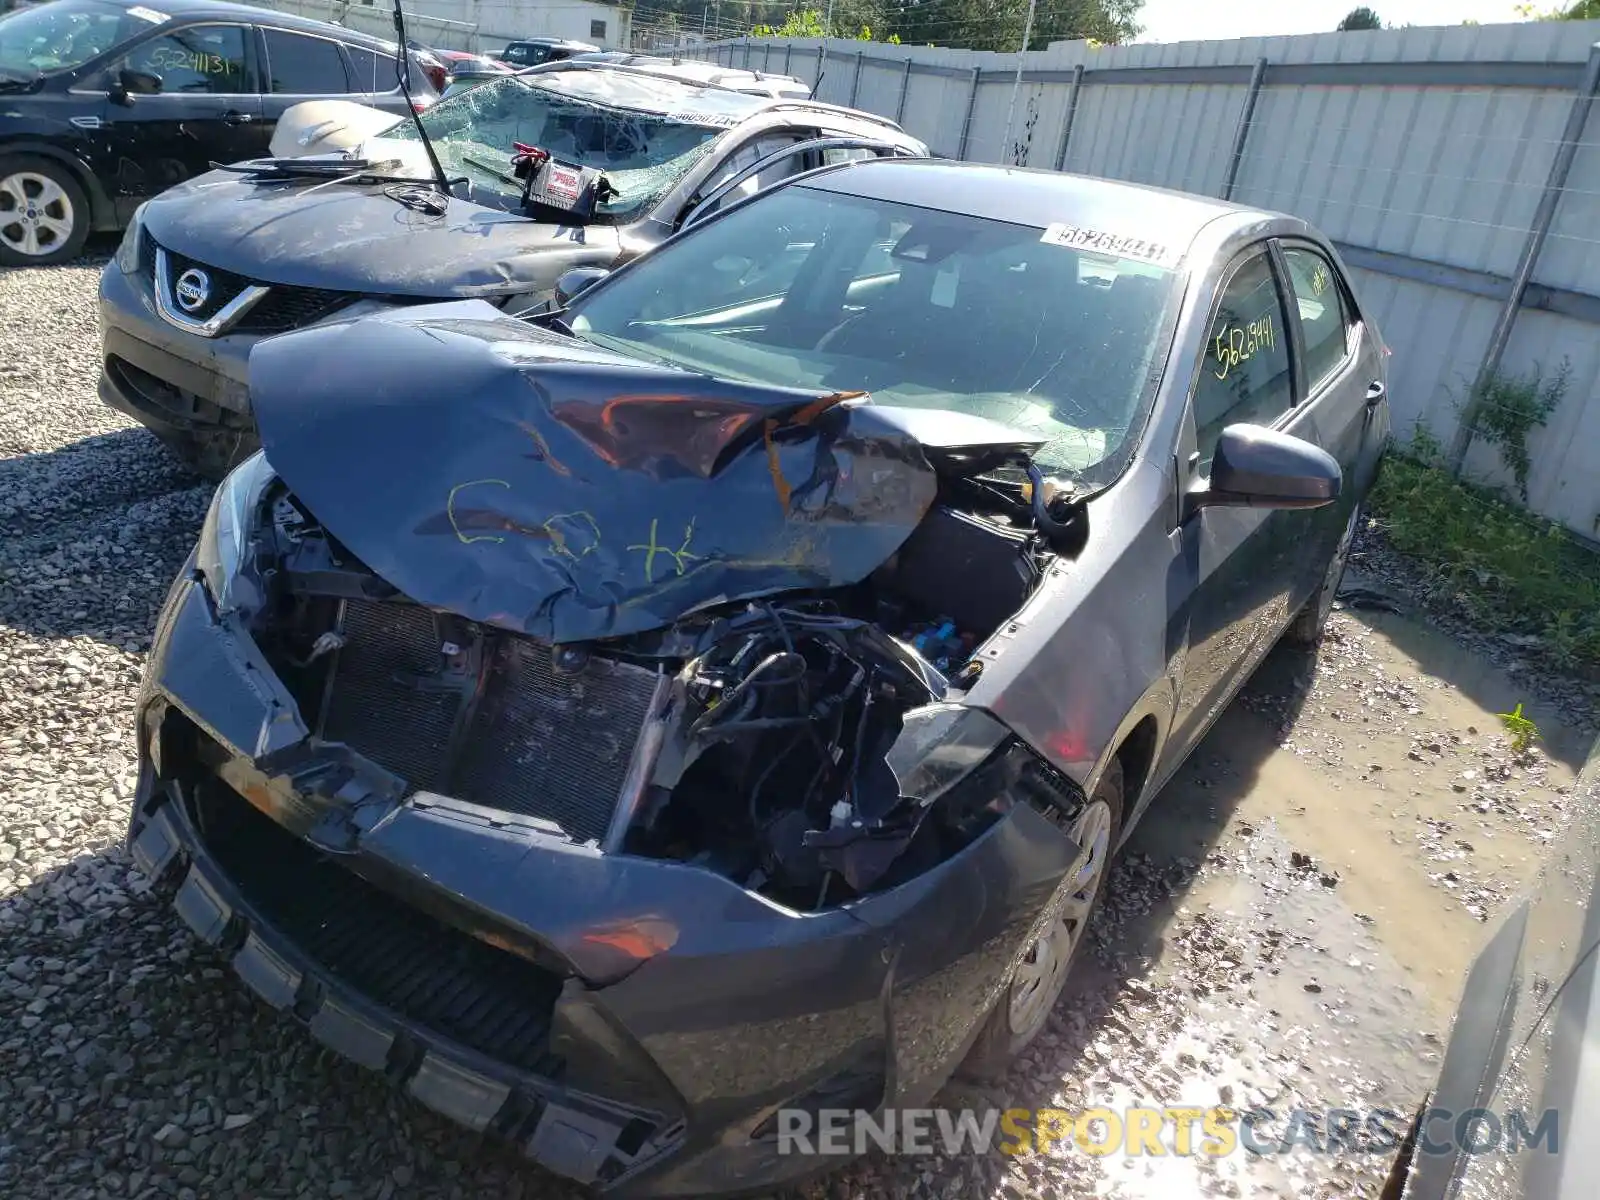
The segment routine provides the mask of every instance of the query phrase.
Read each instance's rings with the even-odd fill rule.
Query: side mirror
[[[565,307],[579,295],[608,275],[610,269],[598,267],[574,267],[563,273],[557,280],[555,291],[555,302],[557,307]]]
[[[1227,506],[1278,509],[1306,509],[1326,506],[1340,497],[1343,474],[1337,460],[1319,446],[1295,437],[1258,426],[1238,424],[1224,428],[1214,450],[1209,487],[1191,494],[1190,507]]]
[[[110,99],[119,104],[128,104],[134,95],[154,95],[162,92],[163,80],[161,76],[155,74],[124,69],[117,73],[109,90]]]

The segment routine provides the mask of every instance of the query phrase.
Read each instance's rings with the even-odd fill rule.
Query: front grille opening
[[[252,427],[249,419],[222,407],[198,394],[176,387],[115,354],[107,356],[105,369],[121,391],[134,397],[145,409],[169,416],[181,423],[196,422],[228,428],[246,429]]]
[[[240,319],[236,331],[266,334],[290,331],[326,318],[357,299],[354,294],[323,289],[272,284],[266,295]]]
[[[547,1047],[553,1010],[563,982],[556,974],[484,943],[389,895],[289,833],[216,779],[204,779],[194,789],[194,813],[201,840],[258,915],[328,975],[380,1005],[462,1045],[522,1070],[551,1076],[560,1066]]]

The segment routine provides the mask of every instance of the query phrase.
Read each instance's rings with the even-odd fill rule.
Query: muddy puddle
[[[1154,994],[1173,988],[1195,996],[1192,1012],[1172,1044],[1191,1049],[1154,1055],[1173,1062],[1180,1102],[1275,1110],[1262,1138],[1282,1137],[1293,1110],[1390,1109],[1409,1114],[1432,1081],[1465,974],[1503,902],[1531,882],[1591,739],[1524,694],[1505,674],[1427,626],[1393,614],[1341,614],[1317,656],[1277,650],[1144,816],[1127,856],[1153,877],[1179,877],[1169,896],[1117,929],[1112,960]],[[1378,1150],[1354,1142],[1335,1155],[1297,1146],[1279,1154],[1106,1159],[1094,1194],[1130,1196],[1236,1195],[1241,1196],[1376,1195],[1388,1166]],[[1513,753],[1499,716],[1519,704],[1540,730],[1533,754]]]

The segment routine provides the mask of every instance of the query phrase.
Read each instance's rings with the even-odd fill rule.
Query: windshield
[[[590,70],[492,78],[440,101],[421,118],[448,175],[468,177],[473,201],[512,212],[521,211],[522,182],[511,174],[515,142],[547,150],[559,163],[601,169],[617,194],[597,205],[596,220],[613,221],[632,218],[650,207],[692,167],[722,133],[760,106],[755,98],[619,72]],[[408,124],[384,136],[417,141],[417,131]]]
[[[56,0],[52,3],[13,12],[0,19],[0,75],[29,77],[76,68],[106,52],[136,34],[167,20],[166,15],[156,10],[105,3],[100,0]]]
[[[1046,439],[1035,460],[1042,469],[1067,473],[1086,483],[1109,482],[1132,452],[1159,379],[1181,291],[1178,272],[1141,260],[1066,248],[1035,228],[790,185],[715,219],[688,237],[669,243],[574,303],[565,318],[576,335],[600,345],[725,378],[835,392],[867,391],[878,404],[949,409],[983,416]]]

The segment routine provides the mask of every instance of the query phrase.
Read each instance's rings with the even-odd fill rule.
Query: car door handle
[[[221,118],[224,124],[234,126],[252,123],[255,118],[252,113],[230,110],[223,113]]]

